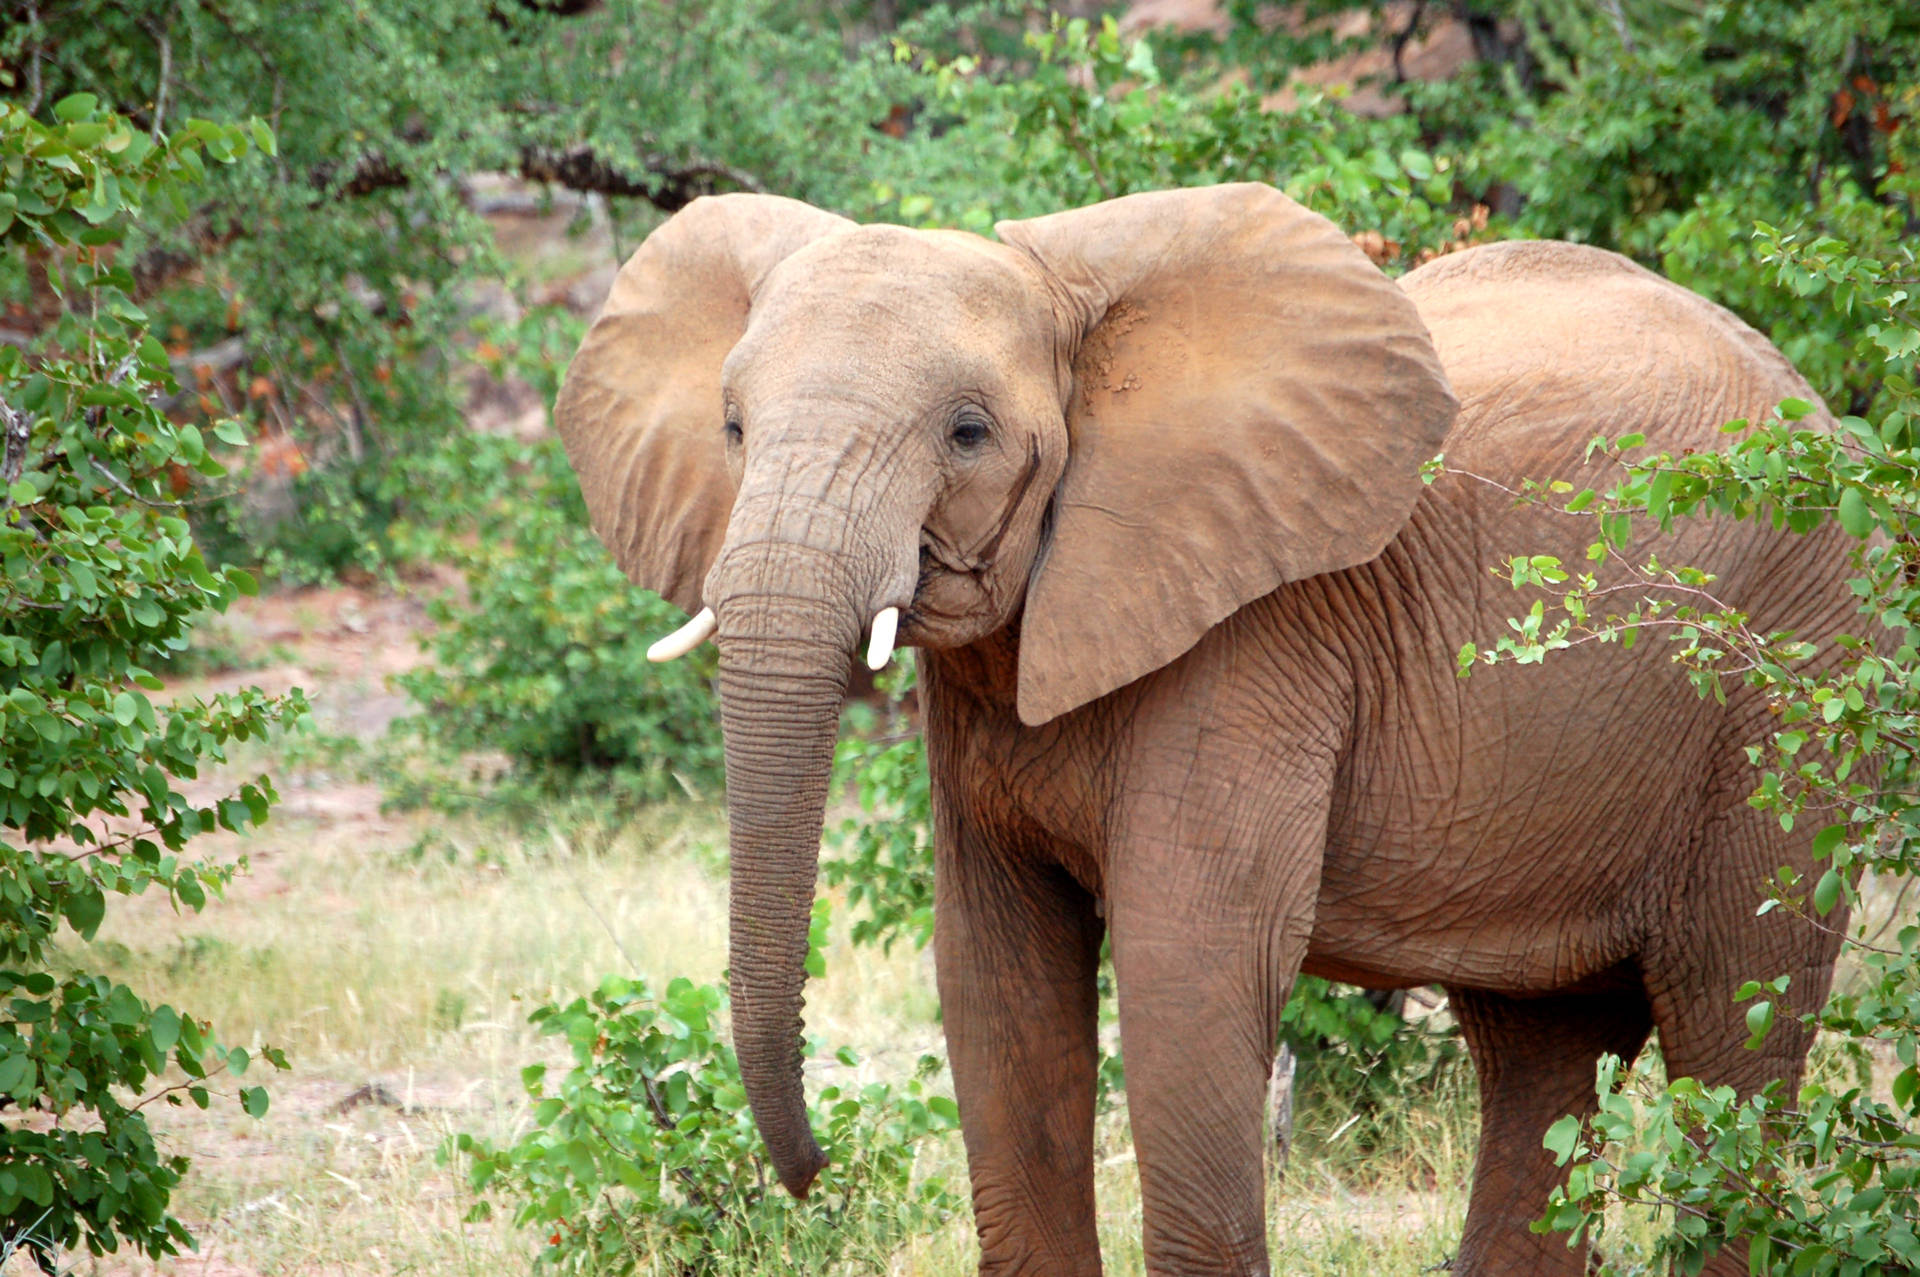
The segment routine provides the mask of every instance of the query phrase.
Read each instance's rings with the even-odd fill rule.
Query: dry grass
[[[521,1270],[540,1244],[501,1221],[464,1223],[471,1200],[458,1176],[435,1159],[447,1135],[461,1128],[504,1137],[522,1121],[519,1067],[557,1054],[525,1026],[526,1011],[545,999],[586,990],[608,971],[715,979],[725,962],[723,825],[710,807],[659,810],[612,838],[593,828],[529,834],[379,814],[374,788],[316,777],[288,785],[285,808],[245,845],[252,871],[201,916],[179,916],[157,899],[121,901],[85,960],[213,1022],[227,1041],[286,1047],[295,1067],[269,1080],[274,1108],[256,1124],[229,1103],[157,1114],[166,1141],[195,1160],[176,1207],[201,1239],[202,1253],[156,1266],[119,1258],[79,1265],[95,1273],[494,1274]],[[1272,1211],[1277,1270],[1415,1274],[1446,1257],[1455,1242],[1471,1148],[1456,1104],[1421,1129],[1420,1144],[1367,1165],[1361,1193],[1353,1149],[1312,1148],[1274,1191]],[[939,1040],[930,958],[899,946],[891,956],[848,948],[841,927],[824,978],[809,986],[810,1030],[860,1052],[862,1076],[897,1078]],[[1103,1241],[1113,1273],[1140,1273],[1138,1192],[1123,1114],[1103,1121],[1099,1186]],[[965,1218],[893,1255],[893,1273],[970,1274],[976,1255]],[[954,1138],[930,1152],[929,1169],[964,1183],[963,1153]],[[207,842],[210,854],[238,854],[239,841]],[[1441,1183],[1422,1193],[1394,1184]]]

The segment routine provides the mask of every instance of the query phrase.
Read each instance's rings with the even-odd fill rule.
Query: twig
[[[96,471],[126,496],[138,503],[152,508],[174,510],[179,509],[183,503],[176,501],[161,501],[142,496],[134,491],[127,483],[96,458],[89,458],[91,464]]]
[[[29,94],[24,105],[25,114],[29,116],[36,114],[41,103],[44,89],[41,68],[43,44],[36,38],[31,45],[28,69]],[[28,26],[37,36],[45,33],[39,31],[40,21],[36,0],[28,0],[25,6]]]
[[[1090,175],[1104,198],[1110,199],[1114,197],[1114,190],[1088,148],[1080,132],[1077,120],[1068,118],[1067,139],[1070,147],[1074,152],[1086,165]]]
[[[1591,518],[1601,512],[1592,510],[1571,511],[1542,499],[1541,494],[1527,492],[1513,488],[1489,477],[1452,466],[1446,466],[1441,470],[1442,474],[1459,476],[1485,485],[1507,494],[1520,501],[1527,501],[1553,513],[1576,518]],[[1646,512],[1644,507],[1623,508],[1616,512],[1632,514]]]
[[[1619,0],[1600,0],[1600,6],[1610,17],[1625,52],[1632,54],[1638,50],[1627,22]]]
[[[0,422],[4,427],[4,454],[0,458],[0,484],[9,487],[19,478],[23,470],[26,454],[31,438],[31,420],[25,412],[14,408],[0,399]],[[10,496],[6,499],[6,508],[11,508],[13,502]]]
[[[330,344],[336,358],[336,362],[347,385],[351,410],[350,417],[344,422],[349,457],[356,464],[364,460],[365,451],[364,437],[371,419],[371,415],[356,374],[346,355],[341,342],[337,335],[330,337]]]
[[[170,38],[164,25],[146,23],[147,28],[154,38],[158,47],[159,59],[159,80],[153,113],[151,136],[156,143],[162,134],[169,94],[172,68],[172,55]]]

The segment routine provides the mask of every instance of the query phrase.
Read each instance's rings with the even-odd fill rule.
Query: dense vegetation
[[[30,352],[0,345],[0,481],[5,483],[0,549],[5,565],[0,633],[0,987],[0,1109],[9,1113],[0,1144],[0,1257],[24,1249],[47,1271],[69,1250],[112,1251],[124,1243],[158,1257],[190,1238],[167,1206],[187,1159],[158,1149],[142,1108],[156,1099],[207,1106],[221,1076],[245,1073],[250,1053],[221,1045],[191,1013],[148,1003],[126,985],[57,962],[54,938],[63,927],[88,938],[100,927],[110,896],[164,891],[182,910],[198,911],[235,871],[182,855],[194,834],[260,823],[276,794],[263,776],[212,802],[190,802],[180,784],[225,759],[226,749],[302,712],[301,698],[271,698],[255,690],[158,706],[145,694],[162,686],[150,669],[184,648],[194,619],[256,588],[243,570],[209,566],[196,544],[182,496],[194,475],[217,481],[228,473],[196,426],[171,420],[159,405],[176,383],[125,267],[113,262],[136,217],[178,202],[209,162],[237,162],[254,144],[272,148],[268,129],[192,121],[170,140],[140,130],[84,93],[59,99],[44,121],[0,102],[0,166],[7,174],[0,239],[13,267],[35,259],[66,306]],[[220,419],[211,432],[227,448],[245,442],[237,422]],[[248,1113],[265,1114],[267,1092],[251,1085],[237,1094]]]
[[[670,623],[666,605],[626,589],[589,534],[553,442],[463,430],[463,369],[512,373],[550,396],[579,323],[557,307],[488,304],[501,286],[530,303],[537,281],[511,275],[484,212],[506,173],[567,198],[624,246],[701,192],[767,189],[867,219],[972,227],[1157,186],[1259,178],[1334,218],[1390,273],[1487,237],[1553,235],[1617,248],[1735,310],[1771,336],[1848,422],[1837,440],[1796,427],[1803,405],[1729,434],[1725,456],[1643,460],[1621,439],[1613,491],[1535,494],[1593,512],[1597,547],[1644,576],[1635,607],[1602,604],[1578,566],[1519,560],[1516,632],[1486,639],[1489,660],[1548,660],[1564,644],[1672,634],[1703,689],[1745,677],[1778,701],[1781,730],[1754,746],[1756,804],[1820,825],[1831,872],[1780,886],[1781,906],[1818,918],[1914,867],[1912,573],[1920,162],[1920,11],[1892,0],[1489,0],[1373,5],[1307,0],[1280,17],[1235,0],[1216,31],[1125,34],[1117,21],[1002,4],[959,12],[877,0],[331,2],[133,0],[59,6],[9,0],[0,30],[0,401],[5,417],[0,743],[8,1009],[0,1023],[0,1090],[18,1111],[55,1115],[0,1131],[0,1248],[173,1247],[186,1239],[167,1199],[185,1164],[147,1136],[139,1094],[206,1102],[205,1075],[249,1058],[216,1045],[196,1019],[59,964],[54,933],[92,934],[109,893],[164,889],[192,909],[224,875],[178,854],[194,832],[258,822],[274,792],[264,780],[196,808],[173,785],[300,708],[256,693],[157,708],[150,670],[263,568],[277,584],[452,563],[465,585],[436,605],[431,665],[406,680],[420,710],[408,730],[440,757],[501,756],[490,792],[541,803],[586,787],[624,803],[718,790],[718,745],[702,666],[646,667],[640,645]],[[696,1271],[747,1270],[774,1253],[813,1263],[857,1216],[847,1263],[943,1215],[953,1203],[912,1175],[914,1143],[951,1117],[912,1082],[820,1099],[822,1136],[859,1149],[857,1185],[800,1215],[761,1192],[713,985],[676,983],[661,996],[619,980],[538,1013],[576,1058],[564,1082],[528,1073],[536,1128],[510,1147],[466,1141],[473,1178],[549,1234],[545,1260],[590,1268],[649,1247]],[[1621,1201],[1655,1214],[1655,1248],[1691,1266],[1726,1236],[1756,1237],[1756,1272],[1904,1272],[1918,1257],[1920,933],[1910,927],[1857,945],[1863,978],[1843,986],[1822,1017],[1869,1081],[1748,1101],[1638,1077],[1588,1130],[1557,1128],[1554,1146],[1576,1169],[1550,1225],[1600,1230]],[[1631,526],[1700,512],[1809,526],[1831,517],[1856,536],[1863,617],[1893,637],[1812,676],[1793,641],[1757,634],[1683,566],[1634,561]],[[828,871],[861,942],[925,941],[930,916],[923,758],[898,711],[851,733],[841,762],[870,818],[852,822]],[[1288,1042],[1308,1060],[1301,1084],[1365,1088],[1377,1111],[1428,1094],[1459,1053],[1345,991],[1311,987],[1289,1013]],[[1300,67],[1373,51],[1370,113],[1296,78]],[[402,795],[452,807],[477,788],[439,764],[388,769]],[[1422,38],[1446,23],[1473,51],[1444,79],[1405,75]],[[1769,1027],[1768,972],[1754,972],[1752,1029]]]

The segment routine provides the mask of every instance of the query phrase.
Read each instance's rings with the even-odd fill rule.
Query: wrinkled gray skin
[[[1578,561],[1596,529],[1455,472],[1422,489],[1414,472],[1442,435],[1450,466],[1513,487],[1524,477],[1604,481],[1581,457],[1592,435],[1643,431],[1657,448],[1717,447],[1720,423],[1811,392],[1768,344],[1725,312],[1602,251],[1549,243],[1493,245],[1441,259],[1400,281],[1409,363],[1383,364],[1371,329],[1343,353],[1247,352],[1291,312],[1207,308],[1228,282],[1159,292],[1125,274],[1131,236],[1195,206],[1202,221],[1141,250],[1159,270],[1217,222],[1227,255],[1250,220],[1308,216],[1248,186],[1143,199],[1001,228],[1006,243],[825,222],[741,271],[736,318],[647,361],[715,361],[686,443],[606,444],[620,400],[570,388],[560,419],[600,528],[635,578],[717,612],[734,858],[732,960],[738,1057],[782,1181],[802,1193],[822,1162],[805,1122],[796,1044],[806,929],[831,750],[850,655],[879,607],[903,607],[902,641],[919,645],[936,825],[938,976],[986,1274],[1097,1274],[1092,1145],[1096,953],[1111,934],[1150,1273],[1265,1273],[1261,1116],[1279,1012],[1299,971],[1380,987],[1444,984],[1480,1075],[1484,1130],[1456,1274],[1579,1274],[1584,1257],[1528,1230],[1557,1176],[1540,1137],[1559,1114],[1589,1111],[1596,1056],[1633,1056],[1656,1026],[1670,1073],[1748,1088],[1798,1074],[1808,1039],[1788,1018],[1753,1052],[1732,990],[1745,978],[1790,974],[1792,1008],[1818,1005],[1835,955],[1830,937],[1755,906],[1775,865],[1809,866],[1806,837],[1749,808],[1743,747],[1770,729],[1760,702],[1739,688],[1724,707],[1695,696],[1661,642],[1590,647],[1457,679],[1454,653],[1526,605],[1486,568],[1522,551]],[[1830,635],[1849,619],[1836,540],[1701,522],[1634,548],[1710,569],[1761,628]],[[1260,484],[1180,467],[1214,448],[1249,466],[1273,451],[1240,417],[1318,377],[1327,382],[1270,415],[1348,417]],[[1401,293],[1331,249],[1341,266],[1324,302],[1399,314]],[[687,223],[672,244],[712,245],[735,223]],[[770,244],[760,206],[731,206],[751,229],[729,243]],[[695,294],[706,285],[683,263],[657,276]],[[1322,316],[1311,280],[1283,303]],[[1116,423],[1131,404],[1152,419],[1139,435]],[[1361,323],[1326,309],[1322,329]],[[1731,1252],[1708,1271],[1745,1272]]]

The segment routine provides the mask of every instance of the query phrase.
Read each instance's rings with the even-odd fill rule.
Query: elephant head
[[[675,648],[717,632],[732,844],[731,976],[737,1056],[756,1117],[784,1185],[802,1195],[824,1161],[807,1123],[799,1064],[803,966],[830,762],[850,656],[872,624],[872,648],[890,649],[895,616],[901,641],[940,650],[1018,626],[1017,715],[1031,725],[1065,714],[1176,659],[1216,623],[1285,582],[1372,559],[1402,525],[1420,491],[1419,464],[1438,449],[1456,406],[1427,334],[1408,300],[1331,224],[1266,186],[1246,184],[1140,195],[997,228],[1000,239],[856,224],[787,199],[739,194],[697,201],[653,233],[624,268],[569,370],[555,414],[598,532],[632,579],[700,616]]]

